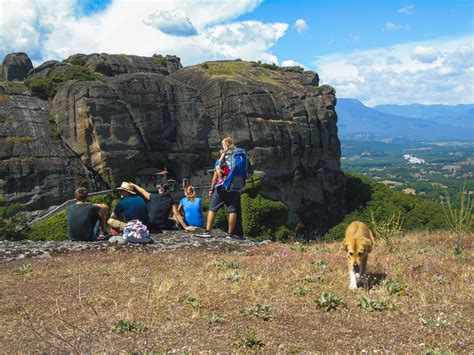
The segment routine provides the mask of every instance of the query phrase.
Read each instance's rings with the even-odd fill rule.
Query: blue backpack
[[[230,170],[221,187],[227,191],[234,192],[240,192],[244,190],[246,185],[248,162],[248,158],[246,150],[241,148],[236,148],[229,152],[230,156],[226,156],[225,160],[227,165]]]

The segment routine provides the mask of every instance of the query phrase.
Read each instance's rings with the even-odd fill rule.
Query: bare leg
[[[213,228],[212,227],[214,220],[215,216],[215,212],[209,211],[208,214],[207,219],[206,230],[210,230],[209,231]]]
[[[228,217],[228,232],[229,234],[233,234],[234,231],[236,226],[237,220],[237,213],[230,213]]]

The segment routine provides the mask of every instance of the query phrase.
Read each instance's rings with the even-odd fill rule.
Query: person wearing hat
[[[155,231],[162,230],[170,230],[175,228],[176,221],[185,231],[194,231],[197,229],[186,224],[182,216],[178,211],[177,206],[173,198],[169,193],[169,185],[165,184],[157,185],[158,193],[151,193],[139,186],[133,183],[129,184],[136,189],[149,203],[149,211],[150,229]]]
[[[132,220],[138,220],[148,227],[151,226],[145,201],[142,197],[137,195],[133,188],[132,184],[126,182],[122,182],[121,186],[117,189],[119,192],[121,200],[115,208],[107,223],[114,228],[122,231],[125,229],[126,223]],[[123,214],[125,222],[118,219],[119,214]]]
[[[88,195],[88,190],[84,187],[80,187],[75,190],[76,203],[68,207],[67,212],[68,239],[75,241],[90,241],[97,240],[96,236],[100,225],[100,227],[105,236],[107,235],[105,225],[105,214],[108,208],[106,204],[95,204],[93,205],[86,202]]]

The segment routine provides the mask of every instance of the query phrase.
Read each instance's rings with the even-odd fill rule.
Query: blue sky
[[[37,65],[48,59],[62,60],[72,54],[100,52],[133,54],[150,56],[155,53],[180,55],[184,65],[190,65],[209,60],[238,58],[276,63],[280,65],[300,65],[318,72],[322,82],[334,86],[339,97],[353,97],[369,105],[392,103],[474,103],[474,7],[472,1],[456,0],[437,1],[345,0],[339,1],[305,0],[92,0],[0,0],[0,57],[15,51],[26,51]]]

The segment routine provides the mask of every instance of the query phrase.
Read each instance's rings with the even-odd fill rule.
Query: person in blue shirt
[[[181,199],[178,208],[178,213],[184,212],[184,220],[187,226],[198,227],[204,227],[204,220],[202,210],[202,203],[201,198],[196,197],[196,192],[193,186],[188,186],[184,189],[185,197]]]
[[[125,229],[126,223],[132,220],[138,220],[148,227],[150,223],[146,203],[144,199],[136,194],[131,184],[127,182],[123,182],[117,190],[119,191],[121,200],[115,208],[107,223],[114,228],[122,231]],[[125,220],[125,222],[118,219],[118,218],[122,213]]]

